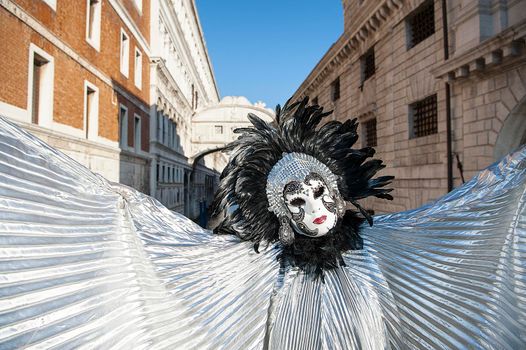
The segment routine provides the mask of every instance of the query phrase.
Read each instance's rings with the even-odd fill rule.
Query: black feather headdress
[[[372,147],[357,149],[351,148],[358,139],[356,119],[343,122],[330,121],[320,126],[322,119],[330,114],[317,105],[308,105],[308,97],[300,102],[292,103],[288,101],[282,109],[278,104],[276,111],[276,120],[269,124],[253,114],[247,116],[254,127],[234,129],[234,132],[241,134],[238,139],[227,145],[223,150],[231,153],[229,162],[221,174],[219,187],[212,205],[212,216],[220,223],[213,231],[220,234],[235,234],[243,240],[253,241],[256,252],[261,242],[273,243],[279,240],[280,222],[274,213],[270,211],[266,192],[267,178],[273,167],[285,154],[295,152],[310,155],[326,165],[338,178],[338,190],[345,201],[352,204],[358,211],[347,210],[336,226],[326,236],[314,238],[297,235],[293,245],[283,247],[281,260],[300,267],[320,269],[335,267],[341,262],[341,253],[348,249],[361,249],[361,241],[357,230],[364,218],[372,226],[372,216],[360,206],[357,200],[372,196],[391,200],[390,189],[383,188],[394,178],[390,176],[372,178],[384,166],[381,160],[374,159],[366,160],[376,153]]]

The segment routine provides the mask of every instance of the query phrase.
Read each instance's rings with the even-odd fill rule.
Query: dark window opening
[[[374,47],[370,49],[362,56],[361,60],[362,70],[362,84],[364,82],[375,74],[375,58]]]
[[[318,96],[317,96],[313,98],[312,101],[312,105],[318,105]]]
[[[335,101],[339,99],[340,97],[340,80],[338,76],[331,84],[331,87],[332,101]]]
[[[406,21],[407,25],[408,49],[412,48],[430,36],[435,33],[434,3],[433,1],[426,1],[410,15]]]
[[[376,147],[377,145],[377,123],[376,119],[377,118],[366,121],[364,124],[365,130],[365,140],[366,146],[371,147]]]
[[[414,138],[425,136],[437,133],[437,96],[436,94],[414,103],[410,105],[410,114],[412,117],[412,130],[411,137]]]

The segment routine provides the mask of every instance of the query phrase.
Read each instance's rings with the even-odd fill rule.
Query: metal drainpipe
[[[453,187],[453,165],[452,142],[452,126],[451,103],[451,91],[450,86],[448,82],[445,83],[446,103],[446,112],[447,152],[447,174],[448,192],[452,191]],[[442,21],[443,31],[444,61],[448,60],[449,56],[448,30],[447,13],[447,0],[442,0]]]

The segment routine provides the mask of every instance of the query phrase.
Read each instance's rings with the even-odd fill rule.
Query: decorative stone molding
[[[526,55],[526,49],[525,45],[526,39],[526,19],[518,24],[507,29],[492,38],[485,41],[474,48],[464,53],[449,59],[430,72],[437,78],[445,79],[451,81],[469,77],[471,73],[484,71],[495,66],[501,65],[513,58]]]
[[[402,8],[405,0],[384,0],[379,2],[378,6],[371,13],[369,17],[352,33],[344,33],[330,49],[322,59],[311,72],[307,78],[298,89],[297,96],[301,96],[310,91],[314,91],[325,79],[339,63],[348,58],[353,52],[360,50],[360,45],[364,44],[366,40],[377,32],[382,26],[394,13]]]

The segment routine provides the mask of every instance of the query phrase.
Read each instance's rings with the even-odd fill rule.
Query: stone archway
[[[494,159],[498,160],[521,146],[526,144],[526,98],[525,96],[510,113],[504,122],[497,138],[494,150]]]

